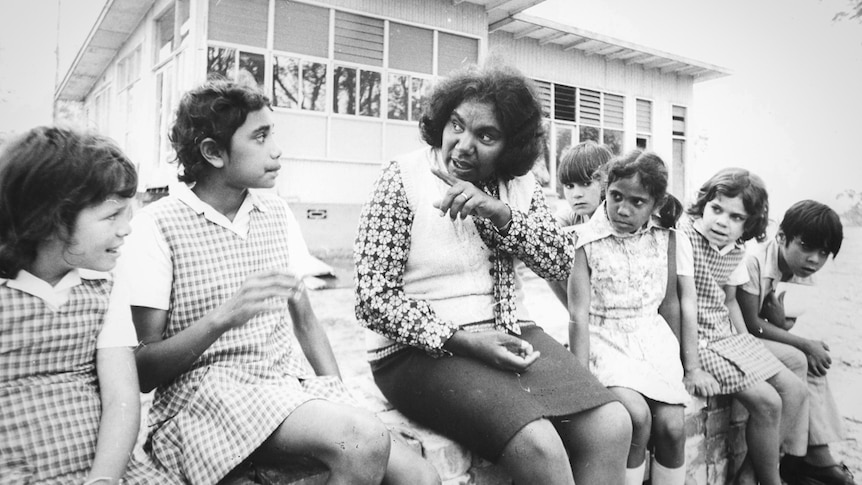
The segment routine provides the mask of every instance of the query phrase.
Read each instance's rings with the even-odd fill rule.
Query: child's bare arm
[[[327,335],[324,329],[319,323],[312,307],[306,289],[301,289],[288,299],[288,306],[297,339],[306,357],[317,375],[330,375],[340,377],[340,372]]]
[[[742,334],[748,333],[741,311],[736,299],[737,290],[737,286],[728,285],[724,286],[725,296],[725,304],[728,309],[731,322],[737,333]]]
[[[564,306],[568,307],[568,302],[567,287],[568,285],[566,280],[546,280],[547,283],[551,290],[557,298]]]
[[[681,313],[680,338],[683,368],[684,368],[684,384],[689,393],[705,396],[711,396],[717,394],[720,390],[719,384],[711,374],[702,369],[698,354],[697,303],[696,287],[693,277],[680,275],[677,279]]]
[[[140,419],[140,396],[137,378],[134,355],[131,348],[124,347],[97,349],[96,358],[96,366],[101,398],[102,412],[99,429],[96,452],[89,475],[86,479],[110,478],[110,483],[117,483],[124,473],[139,431]]]
[[[578,359],[587,368],[589,364],[589,318],[590,296],[590,281],[589,270],[584,249],[579,247],[576,252],[575,259],[568,282],[568,306],[570,318],[569,325],[569,339],[570,349]]]
[[[757,337],[780,342],[795,347],[805,353],[808,359],[809,369],[814,375],[821,376],[825,375],[831,365],[831,359],[828,346],[823,342],[802,338],[764,319],[759,316],[759,296],[743,291],[737,291],[737,300],[742,314],[749,331]]]
[[[300,280],[284,270],[269,270],[250,275],[235,294],[223,304],[193,324],[169,338],[164,339],[164,331],[168,322],[167,310],[132,306],[132,315],[141,345],[135,353],[142,390],[148,392],[185,372],[210,345],[229,329],[243,325],[256,315],[266,311],[283,311],[285,299],[294,292]]]

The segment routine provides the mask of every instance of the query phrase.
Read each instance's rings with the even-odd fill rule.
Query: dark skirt
[[[374,379],[385,397],[401,412],[409,418],[466,446],[484,458],[496,462],[509,440],[529,423],[542,418],[554,419],[573,415],[616,400],[614,396],[591,375],[565,347],[536,325],[522,327],[521,337],[542,353],[540,358],[521,374],[491,367],[473,358],[454,356],[435,358],[418,349],[410,348],[389,356],[373,366]]]

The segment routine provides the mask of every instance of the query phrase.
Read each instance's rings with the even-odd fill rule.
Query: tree
[[[853,20],[862,22],[862,0],[847,0],[847,9],[840,11],[833,16],[833,21],[846,20]]]

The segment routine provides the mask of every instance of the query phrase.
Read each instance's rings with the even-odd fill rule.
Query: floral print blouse
[[[415,215],[409,204],[398,161],[392,161],[385,167],[377,181],[371,198],[363,208],[354,249],[356,301],[356,317],[361,324],[397,343],[399,348],[406,346],[418,347],[435,356],[449,354],[441,348],[460,326],[440,318],[427,301],[411,297],[404,292],[404,273],[411,249],[411,229]],[[477,217],[472,218],[482,241],[494,254],[489,259],[495,264],[490,273],[494,278],[494,326],[500,330],[519,334],[515,304],[515,272],[512,258],[518,258],[542,278],[560,280],[567,279],[575,254],[572,240],[558,225],[547,207],[541,186],[536,182],[527,211],[512,209],[512,221],[506,234],[501,234],[489,220]],[[499,199],[499,180],[493,179],[476,185],[487,194]]]

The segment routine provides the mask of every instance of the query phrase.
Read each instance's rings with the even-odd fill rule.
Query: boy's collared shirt
[[[131,316],[128,289],[126,285],[115,279],[108,273],[79,268],[71,270],[54,286],[25,270],[20,270],[15,279],[6,279],[0,278],[0,286],[4,285],[8,287],[31,295],[42,300],[51,311],[56,312],[69,301],[73,288],[81,284],[83,280],[114,279],[107,312],[104,317],[104,323],[97,338],[96,348],[123,347],[133,347],[137,345],[137,340]]]
[[[780,244],[777,239],[773,238],[768,241],[751,248],[745,257],[744,261],[748,276],[747,281],[741,285],[741,289],[745,292],[759,296],[759,304],[760,308],[770,292],[775,291],[782,279],[782,275],[779,265]],[[813,286],[815,282],[814,276],[802,277],[794,275],[786,282],[807,286]]]
[[[126,239],[119,267],[130,276],[134,275],[136,283],[135,291],[131,298],[132,305],[163,310],[169,310],[173,275],[172,260],[168,243],[152,216],[146,212],[139,212],[132,220],[132,232]],[[170,186],[171,195],[211,222],[225,228],[244,240],[248,237],[252,210],[265,212],[267,208],[253,190],[247,190],[247,195],[237,211],[233,221],[199,198],[187,185],[181,183]],[[287,210],[288,217],[287,224],[289,229],[286,243],[289,249],[291,270],[298,275],[307,275],[316,264],[309,252],[296,220],[291,211]]]

